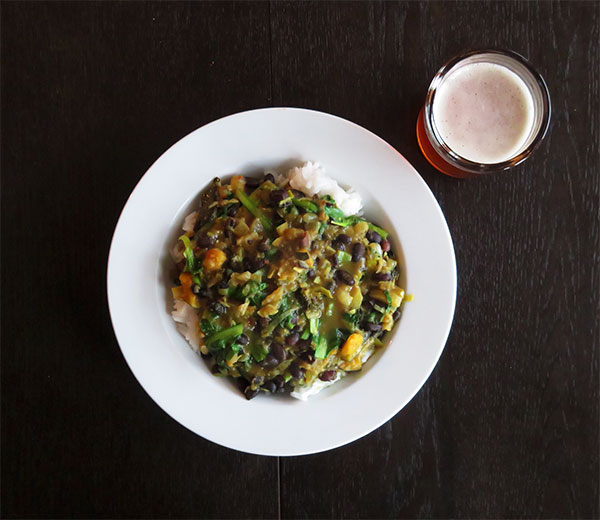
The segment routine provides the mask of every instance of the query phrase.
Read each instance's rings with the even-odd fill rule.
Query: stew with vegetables
[[[246,398],[251,399],[260,393],[293,392],[316,384],[333,382],[349,372],[359,371],[400,316],[405,291],[399,286],[399,268],[385,230],[359,216],[345,216],[330,196],[310,197],[297,190],[275,184],[273,176],[268,174],[262,181],[235,175],[228,184],[216,178],[203,195],[201,208],[195,213],[193,226],[178,239],[182,259],[177,265],[176,285],[172,289],[173,296],[195,310],[200,352],[212,362],[214,375],[235,377],[240,381]]]

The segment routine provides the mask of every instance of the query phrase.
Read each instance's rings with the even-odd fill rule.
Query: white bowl
[[[321,112],[288,108],[273,108],[244,112],[220,119],[196,130],[168,149],[143,176],[126,203],[115,230],[109,257],[107,278],[108,300],[115,333],[127,363],[144,389],[165,412],[190,430],[215,443],[245,452],[267,455],[299,455],[323,451],[351,442],[374,430],[401,410],[425,382],[443,350],[453,317],[456,294],[456,261],[448,228],[438,204],[421,177],[397,151],[374,134],[346,120]],[[389,336],[390,343],[373,357],[360,373],[352,374],[304,403],[285,396],[260,396],[248,402],[231,381],[211,375],[204,361],[189,348],[170,316],[171,305],[168,250],[199,193],[213,178],[236,174],[260,174],[264,169],[288,166],[309,160],[320,162],[341,185],[354,187],[362,196],[367,217],[391,232],[392,244],[405,271],[406,290],[415,299],[405,304],[401,320]]]

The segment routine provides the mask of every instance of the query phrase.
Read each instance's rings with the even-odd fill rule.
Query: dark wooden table
[[[492,2],[287,3],[274,1],[229,3],[1,3],[2,84],[2,516],[8,518],[66,517],[341,518],[598,518],[599,430],[599,66],[600,3]],[[243,454],[207,442],[178,425],[152,402],[127,368],[113,334],[106,305],[105,271],[112,230],[131,189],[155,159],[182,136],[217,117],[252,108],[278,105],[306,107],[340,115],[372,130],[396,147],[420,172],[443,207],[455,243],[459,283],[455,321],[444,354],[429,381],[405,409],[381,428],[353,444],[319,455],[281,459]],[[490,46],[514,49],[529,58],[547,80],[553,103],[552,129],[533,158],[511,173],[460,182],[436,173],[419,153],[413,128],[430,78],[446,59],[465,50]]]

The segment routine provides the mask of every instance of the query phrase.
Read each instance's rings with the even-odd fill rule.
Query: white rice
[[[200,352],[200,334],[198,320],[198,315],[194,308],[184,301],[179,299],[174,299],[174,308],[172,312],[172,316],[177,325],[177,329],[186,339],[195,352]]]
[[[329,195],[334,199],[339,209],[347,216],[361,214],[362,202],[360,195],[352,189],[346,191],[333,179],[327,176],[324,168],[318,163],[308,161],[301,166],[290,169],[285,175],[276,175],[276,181],[281,185],[288,181],[292,188],[299,190],[310,196],[322,196]]]
[[[317,379],[310,385],[306,385],[300,386],[295,389],[290,394],[290,396],[299,400],[303,401],[307,401],[309,397],[315,395],[325,388],[332,385],[336,382],[341,379],[342,375],[338,372],[336,379],[329,381],[322,381]]]

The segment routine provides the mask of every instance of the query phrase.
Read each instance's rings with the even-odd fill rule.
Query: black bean
[[[319,379],[323,381],[331,381],[335,379],[337,374],[338,373],[334,370],[326,370],[319,375]]]
[[[351,241],[351,239],[348,235],[344,234],[341,234],[336,237],[336,240],[346,245],[349,245]]]
[[[245,258],[243,262],[244,266],[244,267],[247,271],[254,272],[264,267],[265,263],[264,259],[260,258]]]
[[[280,374],[281,375],[278,375],[272,380],[279,389],[283,388],[285,385],[285,380],[284,376]]]
[[[353,286],[355,283],[355,281],[351,274],[344,270],[340,269],[336,271],[336,279],[340,282],[345,284],[349,286]]]
[[[227,312],[227,308],[222,303],[218,302],[214,302],[211,306],[211,310],[217,314],[221,315],[226,313]]]
[[[246,345],[249,343],[249,339],[244,333],[237,338],[236,342],[241,345]]]
[[[215,238],[204,233],[197,236],[196,241],[196,245],[199,247],[203,248],[207,248],[211,247],[214,243],[215,242]]]
[[[227,215],[231,217],[235,216],[237,212],[238,208],[239,207],[235,204],[230,204],[227,209]]]
[[[211,373],[215,375],[219,375],[221,374],[221,370],[217,363],[216,363],[212,366],[211,371]]]
[[[297,344],[299,340],[299,335],[298,333],[294,333],[289,335],[288,335],[285,341],[286,341],[286,344],[290,346],[293,346]]]
[[[331,259],[329,259],[332,266],[335,267],[338,265],[338,259],[336,255],[334,255],[329,258]]]
[[[341,251],[345,251],[346,249],[346,245],[345,243],[338,240],[335,240],[333,243],[333,247],[338,250]]]
[[[297,347],[301,349],[309,348],[311,344],[311,343],[310,339],[300,339],[297,344]]]
[[[311,268],[306,272],[307,278],[311,279],[315,277],[316,273],[314,269]]]
[[[285,349],[280,343],[274,342],[273,342],[270,347],[270,351],[272,355],[277,359],[278,364],[282,362],[287,358],[287,354]]]
[[[300,359],[301,359],[306,362],[306,363],[311,364],[315,361],[314,355],[314,351],[311,349],[305,352],[304,352],[300,355]]]
[[[270,248],[269,242],[268,239],[266,239],[262,241],[257,245],[257,250],[261,252],[265,252],[269,250]]]
[[[391,246],[390,242],[387,240],[383,240],[381,243],[381,247],[383,252],[387,252],[390,250]]]
[[[389,281],[392,279],[392,275],[389,273],[374,273],[372,276],[373,280],[380,281]]]
[[[274,381],[270,380],[270,381],[265,382],[262,387],[264,389],[270,392],[271,393],[275,393],[276,389],[277,391],[277,386]]]
[[[289,320],[292,325],[294,325],[297,323],[299,318],[297,314],[295,313],[294,313],[290,316]],[[293,332],[298,332],[296,331],[295,331]],[[294,328],[296,328],[295,326]]]
[[[256,386],[261,386],[264,381],[264,377],[262,376],[255,376],[252,380],[252,384],[254,384]]]
[[[288,198],[288,194],[286,190],[279,189],[279,190],[272,190],[269,197],[272,204],[277,205],[282,201],[287,198]]]
[[[293,378],[297,379],[301,379],[304,375],[305,371],[295,362],[293,362],[289,367],[290,374],[291,374]]]
[[[213,299],[213,293],[212,289],[208,288],[203,288],[199,290],[198,295],[199,296],[203,298]]]
[[[371,332],[377,332],[382,330],[382,326],[381,323],[374,323],[368,322],[364,324],[364,329]]]
[[[376,305],[381,306],[385,306],[388,304],[385,302],[383,302],[376,298],[372,296],[369,295],[364,298],[364,301],[368,304],[373,307]]]
[[[375,231],[371,230],[366,233],[366,237],[369,242],[380,243],[382,239],[380,235]]]
[[[255,188],[259,186],[261,182],[260,180],[254,177],[245,177],[245,182],[246,186],[251,188]]]
[[[336,290],[337,286],[337,283],[333,280],[331,281],[330,281],[327,288],[332,293]]]
[[[393,320],[398,320],[401,316],[401,310],[399,309],[397,309],[392,315]]]
[[[221,281],[216,284],[216,287],[219,288],[227,288],[228,286],[229,285],[227,280],[226,279],[222,279]]]
[[[301,329],[298,325],[296,325],[290,330],[290,334],[299,333],[300,333]],[[296,315],[296,323],[298,319]],[[293,323],[295,323],[294,321]]]
[[[274,367],[278,365],[279,363],[278,359],[272,354],[268,354],[262,363],[265,367]]]
[[[252,389],[250,385],[248,385],[244,391],[244,394],[247,400],[251,400],[252,399],[258,395],[259,391],[258,389]]]
[[[271,173],[267,173],[264,177],[263,182],[265,182],[269,181],[274,183],[275,181],[274,177]]]
[[[361,243],[355,243],[352,250],[352,260],[353,262],[357,262],[365,256],[365,248],[363,244]]]

